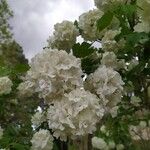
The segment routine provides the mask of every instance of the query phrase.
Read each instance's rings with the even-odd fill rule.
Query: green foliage
[[[83,73],[89,74],[95,71],[99,65],[100,61],[97,55],[98,51],[97,49],[92,46],[93,45],[86,42],[84,42],[81,44],[78,43],[73,46],[72,51],[73,51],[73,55],[77,57],[77,58],[81,58],[81,64],[82,70],[85,72]]]
[[[8,41],[4,43],[0,44],[0,51],[2,54],[0,56],[0,65],[3,66],[1,65],[6,65],[10,67],[14,67],[15,66],[19,63],[20,64],[27,64],[28,62],[23,53],[23,49],[22,48],[17,42],[13,40],[14,41]]]
[[[106,12],[105,12],[103,16],[97,21],[97,27],[98,31],[102,31],[104,29],[109,26],[112,20],[114,15],[113,12],[109,11],[108,11]]]
[[[12,33],[10,31],[10,27],[8,21],[11,16],[12,18],[12,12],[9,7],[6,0],[0,0],[0,34],[1,32],[0,37],[0,43],[2,43],[7,41],[11,39],[12,35]]]
[[[77,57],[78,58],[83,58],[87,56],[88,56],[94,52],[95,52],[95,49],[91,46],[92,45],[86,42],[84,42],[81,44],[78,43],[74,45],[72,49],[73,51],[73,55]]]

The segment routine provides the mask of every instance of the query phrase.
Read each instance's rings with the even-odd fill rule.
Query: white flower
[[[96,71],[88,76],[86,81],[85,84],[85,88],[89,90],[93,93],[98,95],[100,98],[100,103],[102,103],[106,110],[106,112],[109,111],[118,104],[121,100],[122,93],[123,87],[122,87],[124,83],[121,78],[120,74],[112,69],[113,68],[108,68],[105,66],[100,66]]]
[[[117,106],[113,107],[110,111],[110,113],[113,119],[114,118],[117,116],[118,110],[118,108],[120,107]]]
[[[32,145],[31,150],[52,150],[53,146],[53,138],[51,134],[50,134],[48,130],[40,129],[42,130],[40,130],[34,134],[31,141]]]
[[[124,145],[122,144],[117,144],[116,146],[116,150],[123,150],[124,149]]]
[[[135,59],[133,59],[129,62],[129,66],[126,68],[130,71],[131,70],[139,64],[139,61]]]
[[[82,36],[85,40],[89,41],[93,41],[97,39],[101,38],[104,32],[102,31],[103,32],[99,32],[97,29],[97,20],[100,19],[101,16],[102,18],[103,12],[99,11],[101,10],[95,9],[82,14],[83,15],[79,16],[79,27],[82,31]]]
[[[96,129],[96,124],[102,117],[104,113],[104,112],[103,108],[99,105],[98,98],[94,95],[89,92],[84,90],[85,89],[76,89],[67,94],[65,94],[63,98],[60,100],[55,101],[53,105],[49,107],[47,115],[49,126],[49,127],[54,133],[53,135],[57,138],[61,137],[60,138],[60,139],[65,141],[67,139],[67,135],[73,139],[77,137],[78,136],[83,136],[87,134],[92,134]]]
[[[117,70],[125,67],[125,61],[123,60],[119,60],[121,61],[117,60],[117,57],[114,52],[105,52],[102,57],[101,64],[107,66],[105,67],[110,67]]]
[[[133,104],[135,106],[139,106],[141,104],[138,104],[142,101],[141,100],[139,97],[133,96],[131,98],[131,104]]]
[[[140,140],[140,136],[138,132],[138,128],[136,126],[130,125],[129,127],[129,131],[132,139],[135,140]]]
[[[35,84],[33,82],[29,81],[24,81],[26,82],[23,82],[20,84],[19,85],[17,88],[19,91],[19,95],[22,96],[30,97],[34,92],[34,90],[35,86],[34,88]]]
[[[111,51],[116,52],[121,48],[124,46],[124,40],[120,40],[119,42],[115,41],[115,39],[114,39],[116,35],[117,35],[121,32],[117,30],[109,30],[104,34],[104,38],[103,36],[101,43],[102,41],[102,49],[105,51]]]
[[[94,0],[95,4],[95,6],[101,10],[106,10],[111,8],[111,6],[118,4],[120,4],[126,2],[125,0]]]
[[[114,149],[116,144],[115,143],[114,141],[109,141],[108,144],[108,148],[110,149]]]
[[[138,13],[141,18],[142,16],[142,20],[145,20],[143,21],[149,23],[150,26],[150,8],[149,10],[150,6],[150,0],[137,0],[137,5],[141,8],[143,9],[138,9]]]
[[[150,23],[148,23],[144,21],[141,22],[134,26],[134,31],[139,32],[144,32],[149,33],[150,31]]]
[[[100,129],[102,133],[104,133],[105,135],[106,131],[106,126],[104,125],[102,125]]]
[[[144,121],[140,121],[139,125],[141,128],[145,128],[147,125],[148,124]]]
[[[150,127],[146,125],[148,124],[144,121],[141,121],[139,125],[135,126],[131,125],[129,126],[129,130],[131,137],[133,140],[138,140],[136,141],[141,140],[150,140],[150,135],[149,137],[150,133]]]
[[[0,95],[3,94],[9,94],[10,93],[12,89],[11,88],[13,84],[11,80],[6,76],[4,77],[0,77]]]
[[[45,117],[43,113],[44,112],[37,112],[32,116],[31,121],[32,123],[36,128],[40,126],[43,121],[45,121]]]
[[[60,50],[62,49],[63,50],[69,51],[75,43],[76,42],[76,38],[79,34],[79,31],[78,30],[73,23],[74,22],[66,21],[66,20],[61,23],[58,23],[54,25],[54,30],[53,35],[48,41],[50,47],[52,48],[56,48]]]
[[[101,149],[102,150],[106,150],[107,148],[107,144],[102,138],[94,137],[92,139],[92,144],[93,148]]]
[[[3,134],[3,130],[0,125],[0,140],[2,138]]]
[[[79,59],[75,57],[71,54],[69,54],[65,51],[61,50],[59,51],[55,49],[56,50],[49,49],[45,49],[44,51],[32,58],[30,65],[30,70],[28,71],[26,76],[24,80],[25,82],[24,84],[26,85],[26,83],[32,83],[24,89],[27,91],[31,90],[31,94],[34,90],[34,92],[38,92],[40,97],[50,102],[58,96],[60,96],[64,94],[64,90],[66,92],[72,91],[71,90],[82,85],[82,80],[81,76],[82,76],[81,64],[80,59]]]

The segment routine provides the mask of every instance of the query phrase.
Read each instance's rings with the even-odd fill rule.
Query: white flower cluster
[[[0,125],[0,140],[2,138],[3,134],[3,130]]]
[[[121,48],[124,46],[124,40],[120,40],[119,42],[115,41],[115,39],[114,39],[116,35],[120,33],[120,31],[116,30],[107,30],[109,31],[105,32],[104,37],[103,37],[101,42],[102,46],[102,49],[105,51],[111,51],[116,52]]]
[[[99,137],[93,137],[92,140],[92,144],[93,148],[99,149],[102,150],[111,150],[116,148],[116,150],[123,150],[124,149],[124,145],[120,144],[117,144],[113,141],[109,141],[107,142],[103,139]]]
[[[139,12],[138,12],[140,16],[141,18],[142,16],[143,21],[148,22],[149,22],[150,25],[150,8],[149,10],[150,6],[150,0],[144,0],[140,1],[142,0],[137,0],[137,5],[141,8],[143,9],[138,9]]]
[[[131,98],[131,104],[133,104],[135,106],[140,106],[140,104],[138,104],[142,101],[141,100],[139,97],[133,96]]]
[[[78,136],[82,136],[84,135],[94,133],[92,132],[96,130],[96,124],[102,117],[104,113],[104,111],[100,104],[99,103],[99,99],[95,96],[97,95],[92,94],[89,92],[79,88],[72,91],[68,94],[64,95],[61,100],[55,101],[53,105],[49,107],[47,115],[49,126],[49,127],[54,133],[53,135],[57,138],[61,137],[60,138],[60,139],[65,141],[67,139],[67,135],[73,139],[77,137]]]
[[[116,70],[118,70],[122,68],[125,68],[125,64],[126,65],[124,60],[123,59],[119,59],[118,61],[117,57],[114,52],[105,52],[105,54],[104,52],[101,60],[101,64],[107,66],[105,67],[110,67]]]
[[[150,120],[148,124],[144,121],[142,121],[138,124],[140,125],[134,126],[136,125],[130,125],[129,127],[129,131],[132,139],[135,140],[150,140]]]
[[[31,67],[26,76],[24,80],[25,80],[18,88],[22,94],[26,95],[29,91],[30,95],[33,92],[38,92],[40,97],[45,99],[49,101],[51,101],[57,97],[62,96],[65,92],[69,92],[76,87],[78,87],[82,86],[82,77],[81,79],[82,73],[80,60],[75,57],[72,55],[62,50],[58,51],[58,50],[45,49],[42,53],[36,55],[31,61],[30,67]]]
[[[85,84],[85,88],[87,89],[93,93],[97,94],[99,97],[101,102],[106,110],[106,112],[111,112],[111,109],[114,113],[114,106],[116,111],[116,106],[121,100],[122,93],[123,87],[124,82],[123,82],[119,73],[115,71],[111,68],[110,67],[108,68],[104,65],[102,65],[93,73],[88,76]]]
[[[89,11],[85,13],[84,13],[80,16],[79,17],[79,27],[82,31],[82,36],[85,40],[89,41],[93,41],[99,39],[103,36],[104,32],[105,31],[99,32],[97,29],[97,20],[100,19],[101,16],[102,18],[103,12],[97,9],[94,9]]]
[[[129,60],[129,65],[127,66],[127,70],[130,71],[131,70],[139,64],[139,61],[134,58],[130,61]]]
[[[138,10],[138,15],[140,18],[140,23],[137,24],[134,28],[136,32],[148,32],[146,33],[150,32],[150,8],[149,10],[150,6],[150,0],[137,0],[137,5],[141,8],[139,9]]]
[[[20,96],[30,97],[34,92],[34,84],[35,86],[34,82],[29,81],[25,81],[23,82],[19,85],[17,89],[19,90],[19,92]]]
[[[83,80],[81,76],[84,73],[82,73],[80,60],[75,57],[71,54],[69,54],[65,51],[60,50],[60,51],[56,50],[46,49],[41,53],[35,56],[32,60],[30,66],[31,67],[24,79],[26,81],[17,88],[25,95],[28,91],[31,94],[35,92],[39,92],[39,97],[44,98],[49,105],[49,108],[46,115],[48,121],[49,127],[54,133],[53,135],[58,138],[59,136],[61,140],[66,140],[67,136],[71,136],[73,139],[77,136],[81,136],[89,133],[93,133],[96,129],[96,124],[102,117],[104,113],[104,109],[100,106],[98,97],[83,89]],[[34,126],[37,127],[43,122],[43,114],[37,113],[31,119]]]
[[[107,144],[102,138],[94,137],[92,139],[92,144],[93,148],[104,150],[108,149],[107,146]]]
[[[36,128],[40,126],[41,123],[45,121],[45,117],[43,112],[37,112],[32,116],[31,121],[32,123]]]
[[[63,23],[58,23],[54,25],[54,29],[53,36],[52,35],[48,41],[50,47],[52,48],[56,48],[60,50],[62,49],[63,50],[69,51],[75,43],[76,42],[76,38],[79,34],[79,31],[78,30],[73,23],[74,22],[66,21],[61,22]]]
[[[11,80],[6,76],[4,77],[0,77],[0,95],[3,94],[9,94],[10,93],[12,89],[11,88],[13,84]]]
[[[53,146],[53,140],[54,140],[52,136],[48,130],[40,129],[42,130],[40,130],[34,134],[31,141],[32,145],[31,150],[52,150]]]
[[[94,0],[95,6],[101,10],[106,10],[110,9],[112,5],[120,4],[121,3],[122,4],[126,2],[126,0]]]
[[[149,23],[142,21],[144,22],[141,22],[136,25],[135,24],[134,31],[139,32],[144,32],[149,33],[150,31],[150,23]]]

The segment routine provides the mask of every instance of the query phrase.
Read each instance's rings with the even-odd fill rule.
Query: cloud
[[[8,2],[10,6],[14,12],[14,18],[10,20],[10,24],[12,25],[14,34],[14,37],[20,44],[23,47],[26,57],[30,59],[37,53],[42,50],[43,47],[46,46],[46,41],[53,31],[53,26],[58,22],[60,22],[64,20],[69,20],[73,21],[78,18],[79,15],[86,11],[93,8],[94,5],[92,0],[43,0],[45,1],[37,0],[8,0]]]

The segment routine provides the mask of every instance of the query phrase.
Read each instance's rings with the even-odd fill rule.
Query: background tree
[[[12,34],[10,30],[10,26],[8,22],[8,21],[13,15],[12,11],[10,9],[6,0],[0,0],[0,43],[7,42],[12,39]]]
[[[9,77],[12,81],[13,85],[12,87],[12,91],[8,94],[1,94],[0,97],[0,127],[4,130],[3,133],[3,137],[0,141],[0,149],[3,148],[8,148],[16,150],[20,150],[29,149],[30,141],[30,137],[31,139],[32,135],[31,114],[33,114],[35,109],[37,108],[36,102],[31,98],[26,99],[24,98],[20,98],[18,95],[17,89],[18,85],[21,81],[21,76],[27,71],[29,67],[28,65],[28,61],[24,56],[22,47],[17,43],[13,37],[13,36],[10,25],[9,24],[9,20],[12,16],[13,18],[13,13],[10,8],[6,0],[0,0],[0,79],[5,76]],[[36,98],[36,95],[33,97]]]

